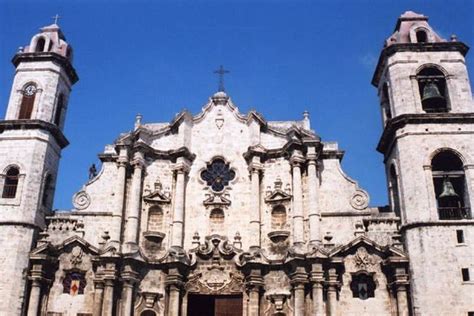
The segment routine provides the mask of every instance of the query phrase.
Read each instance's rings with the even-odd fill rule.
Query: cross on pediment
[[[224,86],[224,75],[230,72],[231,71],[226,70],[221,64],[219,68],[213,72],[219,75],[219,85],[218,90],[219,92],[223,92],[225,91]]]

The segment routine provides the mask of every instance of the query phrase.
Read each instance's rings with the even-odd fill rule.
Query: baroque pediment
[[[274,183],[274,187],[272,191],[270,187],[267,188],[267,190],[265,198],[265,202],[271,204],[277,204],[291,201],[292,196],[290,193],[291,191],[289,183],[287,186],[284,191],[283,188],[283,183],[280,177],[277,177]]]
[[[382,246],[367,237],[362,235],[354,239],[348,243],[335,248],[329,253],[329,257],[344,257],[349,254],[360,252],[361,247],[370,252],[377,253],[380,257],[384,258],[393,257],[391,258],[398,257],[401,261],[408,260],[407,254],[403,251],[399,249],[392,246]]]

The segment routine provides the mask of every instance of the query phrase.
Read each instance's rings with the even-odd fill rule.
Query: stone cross
[[[222,91],[223,92],[225,91],[224,86],[224,76],[225,74],[230,72],[230,71],[223,69],[225,68],[221,65],[218,70],[216,70],[213,72],[219,75],[219,86],[218,91]]]
[[[52,17],[54,20],[54,24],[58,24],[57,23],[60,17],[57,13],[56,15]]]

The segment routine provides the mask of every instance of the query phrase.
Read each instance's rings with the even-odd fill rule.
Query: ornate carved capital
[[[174,171],[178,174],[186,174],[189,172],[191,165],[189,161],[185,159],[180,159],[179,161],[175,163],[172,169]]]
[[[305,162],[305,158],[299,150],[294,150],[291,155],[290,160],[289,160],[292,167],[301,167],[301,165]]]

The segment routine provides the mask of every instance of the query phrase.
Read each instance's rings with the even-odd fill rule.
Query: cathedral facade
[[[372,81],[380,98],[383,130],[377,149],[384,157],[390,206],[370,207],[368,193],[341,170],[343,152],[336,143],[325,141],[312,129],[308,112],[298,121],[268,121],[258,112],[241,113],[223,89],[212,95],[197,116],[183,110],[168,123],[144,123],[138,115],[133,130],[122,134],[99,155],[101,166],[73,197],[74,208],[68,212],[53,212],[52,205],[61,150],[69,144],[63,132],[70,93],[78,77],[73,66],[73,51],[57,24],[42,28],[12,59],[16,70],[5,119],[0,122],[0,268],[4,275],[0,282],[0,315],[85,316],[145,316],[370,315],[474,315],[474,224],[471,208],[474,202],[474,105],[464,57],[469,48],[454,37],[444,40],[429,26],[427,17],[407,11],[398,20],[394,32],[385,42]]]

